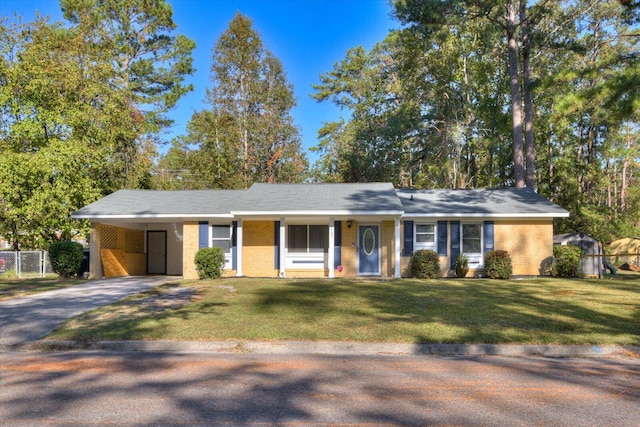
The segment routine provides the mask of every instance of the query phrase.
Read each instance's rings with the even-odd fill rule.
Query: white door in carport
[[[147,231],[147,274],[166,274],[167,231]]]

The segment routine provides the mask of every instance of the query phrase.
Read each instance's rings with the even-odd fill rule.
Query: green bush
[[[212,247],[210,248],[202,248],[196,253],[195,262],[198,274],[200,279],[210,279],[219,278],[222,274],[224,270],[225,258],[221,248],[217,247]]]
[[[552,269],[552,275],[558,277],[580,277],[581,275],[580,264],[582,251],[579,247],[572,245],[555,245],[553,251],[555,260]]]
[[[413,277],[420,278],[436,278],[440,277],[439,255],[435,251],[429,250],[418,250],[412,255],[410,262],[410,270]]]
[[[464,278],[467,274],[469,270],[468,262],[468,258],[464,255],[462,254],[457,256],[456,260],[455,267],[456,276],[459,278]]]
[[[512,273],[512,262],[509,253],[504,250],[494,250],[486,253],[485,258],[485,271],[488,277],[494,279],[509,279]]]
[[[82,245],[76,242],[68,241],[59,241],[51,244],[49,248],[49,255],[52,268],[55,273],[65,278],[71,277],[76,275],[80,269],[84,254]]]

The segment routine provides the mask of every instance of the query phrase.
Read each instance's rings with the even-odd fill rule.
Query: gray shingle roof
[[[241,202],[236,205],[233,211],[245,215],[265,213],[288,213],[311,214],[315,213],[352,214],[389,214],[398,215],[402,213],[403,207],[395,192],[393,185],[389,183],[349,183],[347,184],[254,184],[247,192]]]
[[[474,216],[497,217],[556,217],[569,216],[567,211],[529,189],[421,190],[395,190],[391,183],[353,183],[349,184],[254,184],[249,190],[179,190],[169,191],[147,190],[121,190],[74,212],[73,217],[93,219],[110,218],[114,219],[123,218],[141,219],[146,218],[194,218],[272,215],[386,215],[412,217],[455,217]]]
[[[167,217],[174,216],[179,217],[187,215],[196,216],[230,215],[233,203],[244,194],[247,190],[173,190],[169,191],[153,190],[120,190],[73,213],[73,218],[128,217],[154,217],[163,216]]]
[[[400,190],[396,191],[402,202],[405,212],[405,216],[456,217],[473,216],[496,217],[564,217],[569,215],[568,211],[544,198],[528,188],[502,188],[498,189],[461,189],[457,190],[445,189],[415,190]]]

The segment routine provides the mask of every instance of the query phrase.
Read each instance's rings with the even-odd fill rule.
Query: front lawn
[[[442,343],[614,344],[640,346],[640,275],[609,279],[574,280],[541,278],[502,281],[485,279],[397,280],[364,280],[222,279],[207,281],[185,281],[164,286],[70,320],[48,338],[90,341],[107,340],[223,340],[227,339],[250,340],[370,341],[375,342]]]

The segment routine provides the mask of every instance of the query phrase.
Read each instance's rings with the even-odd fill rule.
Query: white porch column
[[[243,274],[242,270],[243,252],[242,250],[243,246],[243,230],[242,226],[243,222],[242,219],[237,219],[237,237],[236,241],[237,245],[236,252],[237,259],[236,266],[237,267],[236,274],[237,277],[241,277]]]
[[[286,227],[285,222],[285,218],[280,218],[280,226],[279,235],[280,239],[279,244],[279,249],[280,271],[280,277],[285,277],[286,272],[285,263],[286,265],[285,254],[286,254],[285,247],[286,238],[285,233]]]
[[[330,217],[329,224],[329,237],[328,260],[328,278],[335,278],[335,271],[334,266],[335,262],[334,260],[335,252],[334,247],[335,249],[335,219]]]
[[[395,254],[395,271],[394,278],[401,278],[401,250],[400,248],[401,244],[400,233],[401,229],[400,224],[400,218],[395,218],[395,245],[394,250]]]

